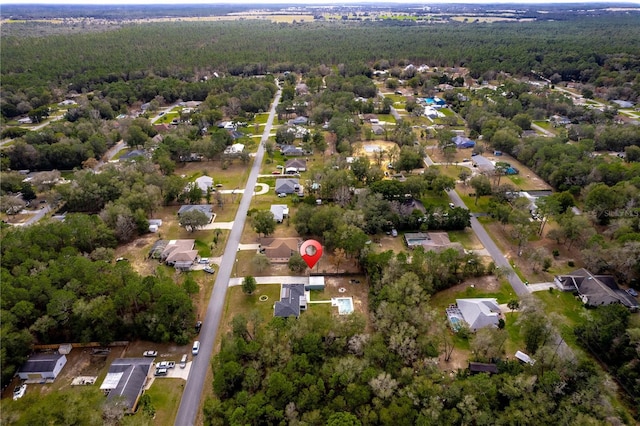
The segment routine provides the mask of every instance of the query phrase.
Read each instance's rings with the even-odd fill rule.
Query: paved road
[[[518,296],[523,296],[531,293],[527,287],[517,275],[508,261],[481,224],[473,214],[471,217],[471,228],[484,246],[489,255],[493,258],[494,263],[508,271],[508,279],[512,287]],[[453,204],[459,207],[467,208],[459,195],[453,190],[446,191]],[[427,154],[424,158],[424,163],[428,166],[434,165],[434,163]]]
[[[471,216],[471,227],[497,266],[504,268],[508,273],[508,280],[514,290],[518,296],[523,296],[530,293],[527,287],[517,275],[508,261],[489,235],[485,229],[475,216]],[[467,208],[459,195],[453,190],[449,191],[446,191],[455,206]]]
[[[242,197],[223,257],[222,262],[218,271],[207,311],[199,337],[201,344],[199,354],[194,357],[189,377],[185,386],[175,422],[176,426],[194,425],[197,417],[206,377],[209,366],[215,340],[219,328],[228,287],[246,218],[252,196],[252,191],[245,191]],[[246,188],[255,188],[264,153],[264,143],[267,139],[270,132],[275,115],[275,111],[280,99],[281,93],[279,89],[274,99],[258,150],[247,182]]]

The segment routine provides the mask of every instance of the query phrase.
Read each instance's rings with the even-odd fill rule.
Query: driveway
[[[555,137],[555,134],[552,132],[536,124],[532,123],[531,126],[532,129],[537,131],[538,132],[543,134],[548,137]]]
[[[35,211],[29,210],[25,210],[21,211],[21,214],[29,214],[32,216],[23,222],[20,223],[10,224],[16,226],[29,226],[35,223],[45,217],[51,210],[49,206],[45,205],[39,210]]]
[[[264,277],[254,277],[257,284],[308,284],[309,280],[309,276],[268,276]],[[231,278],[229,281],[229,287],[242,285],[243,277],[238,277],[236,278]]]
[[[256,183],[254,187],[254,191],[252,195],[262,195],[268,193],[269,189],[269,185],[264,183]],[[219,190],[217,191],[223,194],[244,194],[245,190],[246,189],[235,189],[231,190]]]
[[[242,234],[251,200],[253,194],[247,190],[243,195],[234,221],[217,275],[199,337],[201,344],[199,354],[193,358],[191,369],[182,397],[175,421],[175,426],[189,426],[194,425],[200,408],[200,401],[202,397],[207,373],[209,369],[213,348],[223,313],[227,290]],[[270,133],[282,92],[279,87],[271,107],[260,144],[247,181],[246,188],[252,190],[256,187],[257,179],[264,154],[264,145]]]

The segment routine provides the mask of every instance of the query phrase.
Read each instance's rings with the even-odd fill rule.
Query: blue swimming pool
[[[332,305],[338,307],[338,315],[347,315],[353,313],[354,309],[353,303],[353,299],[350,297],[344,297],[342,298],[336,298],[332,299]]]
[[[453,316],[449,316],[449,320],[451,324],[453,331],[458,331],[462,326],[462,321],[460,318]]]

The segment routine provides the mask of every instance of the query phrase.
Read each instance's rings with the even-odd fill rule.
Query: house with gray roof
[[[275,192],[278,194],[282,193],[287,194],[292,194],[296,193],[299,194],[301,190],[300,188],[299,179],[295,178],[282,178],[276,180],[275,188]]]
[[[462,315],[462,319],[468,324],[470,331],[476,331],[481,328],[488,327],[497,327],[498,325],[501,314],[501,310],[495,298],[472,298],[468,299],[457,299],[456,302],[457,307]]]
[[[178,211],[178,217],[187,212],[194,210],[198,210],[206,214],[209,220],[210,224],[214,217],[213,210],[213,205],[182,205]]]
[[[209,189],[213,187],[214,183],[214,179],[208,176],[202,176],[195,179],[195,183],[201,190],[203,194],[206,194]]]
[[[277,301],[274,305],[274,316],[286,318],[292,316],[299,317],[301,310],[307,310],[307,301],[305,293],[305,284],[282,284],[280,296],[280,301]]]
[[[296,159],[291,159],[285,162],[285,173],[290,173],[288,172],[295,173],[302,172],[307,170],[307,164],[306,160],[295,158]]]
[[[305,155],[305,153],[303,149],[299,147],[292,145],[282,145],[280,148],[282,155],[289,156],[300,156]]]
[[[128,412],[133,413],[136,409],[148,378],[153,362],[153,358],[120,358],[113,361],[103,382],[100,389],[107,393],[107,400],[116,400],[120,403],[124,404]]]
[[[56,353],[47,354],[43,353],[32,355],[19,369],[17,375],[23,380],[33,380],[37,381],[46,380],[54,380],[66,364],[67,360],[66,356],[64,354]]]
[[[634,311],[638,310],[639,306],[638,301],[633,297],[618,287],[614,277],[610,275],[595,275],[583,268],[581,268],[568,274],[554,277],[554,283],[560,290],[567,291],[576,291],[578,295],[584,304],[590,306],[602,306],[615,303],[619,303]]]
[[[303,116],[299,116],[289,121],[290,124],[295,125],[304,125],[308,124],[308,118]]]
[[[270,210],[274,217],[274,220],[278,223],[282,223],[284,218],[288,217],[289,213],[289,209],[287,205],[277,204],[279,205],[271,205]]]
[[[148,156],[147,155],[146,151],[142,150],[134,149],[120,156],[118,160],[121,161],[125,161],[132,160],[135,158],[139,157],[144,158],[142,157]]]

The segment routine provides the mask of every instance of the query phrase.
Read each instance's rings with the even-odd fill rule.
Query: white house
[[[475,298],[473,299],[457,299],[456,304],[462,315],[464,320],[468,324],[470,331],[475,331],[481,328],[489,326],[497,327],[500,318],[501,312],[500,308],[495,298]]]
[[[209,188],[212,188],[214,183],[213,178],[212,178],[208,176],[202,176],[196,179],[195,180],[195,184],[199,187],[203,194],[206,194]]]
[[[245,145],[243,144],[237,143],[227,147],[224,152],[226,154],[239,154],[243,152],[244,150]]]
[[[279,205],[271,205],[270,210],[273,215],[276,222],[278,223],[282,223],[283,219],[289,216],[289,209],[287,205],[277,204]]]

